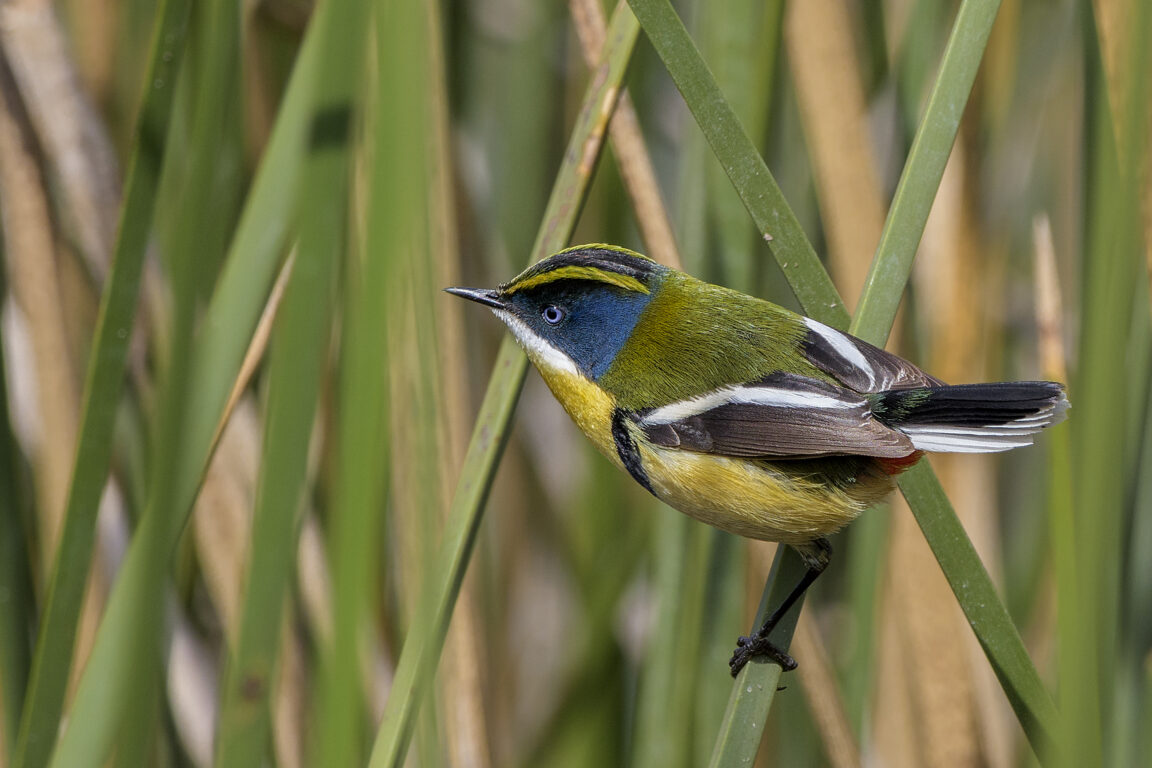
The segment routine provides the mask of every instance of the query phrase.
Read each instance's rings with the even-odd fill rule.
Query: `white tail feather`
[[[1063,421],[1069,402],[1063,397],[1050,406],[1028,416],[1009,422],[984,426],[975,426],[936,424],[912,424],[900,425],[899,429],[909,436],[914,447],[919,450],[939,452],[969,453],[999,452],[1033,444],[1032,435],[1051,425]]]
[[[910,428],[901,429],[911,438],[913,446],[918,450],[937,452],[972,453],[999,452],[1032,444],[1032,439],[1025,435],[1014,435],[992,434],[979,437],[962,434],[951,433],[946,430],[918,430]]]

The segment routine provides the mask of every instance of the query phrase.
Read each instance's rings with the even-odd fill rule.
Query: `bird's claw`
[[[766,656],[780,666],[783,671],[791,671],[797,667],[796,661],[788,654],[769,641],[767,637],[758,634],[751,636],[740,636],[729,663],[732,676],[736,677],[742,668],[755,656]]]

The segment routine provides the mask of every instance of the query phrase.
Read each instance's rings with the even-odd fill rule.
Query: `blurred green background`
[[[440,291],[447,285],[491,286],[510,278],[548,243],[616,242],[711,280],[802,309],[759,230],[631,10],[590,0],[251,0],[10,0],[0,5],[0,354],[0,766],[272,765],[675,766],[705,765],[715,752],[733,685],[726,664],[736,637],[751,627],[775,548],[713,531],[659,504],[596,453],[530,371],[506,437],[503,425],[520,383],[500,322]],[[1045,724],[1056,742],[1045,763],[1138,766],[1152,753],[1152,128],[1152,12],[1142,0],[760,0],[695,0],[674,6],[851,311],[860,296],[917,129],[937,118],[961,122],[942,180],[907,195],[932,206],[906,292],[900,278],[875,288],[903,301],[888,346],[947,382],[1052,378],[1069,384],[1070,421],[1010,455],[933,457],[931,461],[1060,714]],[[791,646],[800,670],[780,678],[756,761],[762,765],[1016,766],[1038,759],[909,509],[896,497],[837,536],[833,564],[811,592]],[[956,32],[951,50],[981,62],[971,94],[926,107],[954,26],[962,14],[995,21],[988,42]]]

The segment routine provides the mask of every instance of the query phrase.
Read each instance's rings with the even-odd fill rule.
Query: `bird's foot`
[[[755,656],[765,656],[778,664],[785,671],[791,671],[797,667],[796,661],[787,653],[779,648],[768,639],[767,634],[758,634],[751,636],[742,636],[738,638],[737,645],[729,662],[732,676],[736,677],[744,666]]]

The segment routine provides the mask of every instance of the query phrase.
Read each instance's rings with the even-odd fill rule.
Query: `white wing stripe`
[[[810,318],[803,318],[809,329],[821,337],[842,358],[867,376],[870,388],[875,385],[875,371],[863,354],[848,337],[834,329]]]
[[[849,409],[858,408],[865,404],[863,400],[842,399],[816,393],[766,387],[728,387],[698,397],[676,402],[652,411],[642,421],[647,424],[666,424],[676,422],[706,412],[723,405],[732,404],[747,404],[775,407],[819,409]]]

